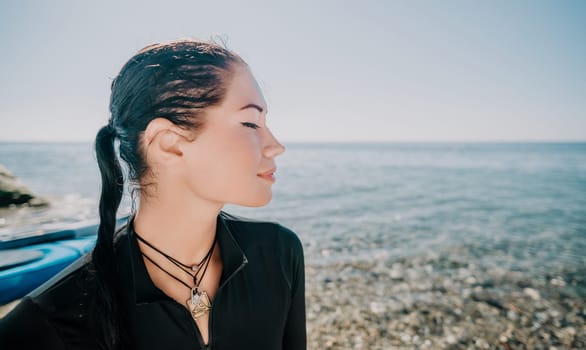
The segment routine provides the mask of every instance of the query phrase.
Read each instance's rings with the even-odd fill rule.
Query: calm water
[[[528,266],[532,269],[549,269],[551,264],[564,265],[586,264],[586,144],[454,144],[287,144],[287,152],[277,159],[278,170],[272,203],[262,208],[225,207],[226,211],[245,216],[278,221],[297,232],[305,243],[307,260],[317,263],[321,261],[384,258],[416,254],[427,254],[462,245],[474,246],[483,257],[514,266]],[[95,219],[99,186],[99,175],[90,144],[16,143],[0,143],[0,163],[9,169],[35,192],[52,200],[54,204],[48,209],[9,209],[0,211],[0,236],[45,225],[59,225],[66,222]],[[128,212],[131,202],[126,198],[121,212]]]

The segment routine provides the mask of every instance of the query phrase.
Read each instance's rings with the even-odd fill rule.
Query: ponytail
[[[122,302],[117,284],[117,270],[114,257],[114,234],[116,227],[116,214],[122,198],[124,180],[122,170],[116,155],[114,143],[116,135],[115,127],[110,123],[100,129],[96,137],[95,144],[96,155],[101,175],[102,182],[99,209],[100,222],[98,230],[96,245],[92,254],[93,269],[97,282],[98,304],[95,308],[95,316],[99,326],[97,338],[103,342],[102,346],[108,349],[117,349],[120,345],[121,331],[121,320],[120,303]]]

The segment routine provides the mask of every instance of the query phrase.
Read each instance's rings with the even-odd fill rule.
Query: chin
[[[266,205],[271,201],[272,197],[272,193],[269,192],[267,195],[259,196],[257,196],[248,200],[239,202],[240,203],[235,203],[235,204],[248,207],[261,207]]]
[[[268,199],[268,200],[256,202],[252,203],[246,206],[251,207],[261,207],[267,205],[271,200],[271,198]]]

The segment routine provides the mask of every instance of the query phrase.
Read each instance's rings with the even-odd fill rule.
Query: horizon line
[[[498,143],[503,144],[520,143],[518,144],[527,143],[586,143],[586,139],[520,139],[500,140],[496,139],[476,140],[454,139],[456,140],[346,140],[289,140],[279,141],[284,144],[399,144],[412,143],[427,144],[450,143]],[[93,143],[95,140],[0,140],[0,144],[7,144],[11,143],[16,144],[34,143],[39,144],[43,143],[54,144],[64,143],[75,144],[86,144]]]

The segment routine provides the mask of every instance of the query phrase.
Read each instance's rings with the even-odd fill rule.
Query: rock
[[[27,204],[32,207],[42,207],[47,206],[49,205],[49,201],[43,198],[39,197],[34,197],[30,199]]]
[[[532,288],[524,288],[523,291],[524,294],[528,296],[535,301],[540,300],[540,295],[538,291]]]
[[[566,283],[563,278],[558,276],[558,277],[551,279],[550,283],[555,286],[563,287],[567,284]]]
[[[447,335],[445,339],[447,344],[451,344],[451,345],[456,343],[457,341],[457,340],[453,335],[449,334],[450,335]]]
[[[30,189],[29,189],[23,184],[10,172],[0,164],[0,207],[8,207],[12,205],[16,205],[25,204],[31,206],[45,206],[49,204],[46,200],[35,196]]]
[[[570,345],[574,339],[574,338],[576,334],[576,330],[572,327],[567,327],[558,330],[554,330],[554,333],[557,338],[565,345]]]
[[[401,266],[398,264],[393,264],[391,270],[389,271],[389,275],[391,279],[396,280],[401,280],[403,279],[403,275],[402,266]]]
[[[381,314],[385,312],[385,307],[383,304],[375,302],[371,302],[370,305],[370,309],[373,313],[377,314]]]

